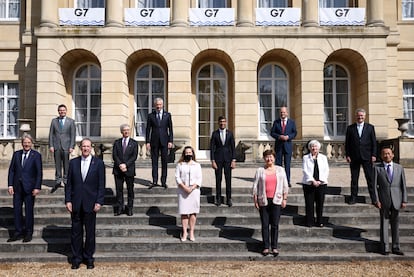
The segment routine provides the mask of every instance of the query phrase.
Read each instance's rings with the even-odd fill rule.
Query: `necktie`
[[[83,159],[82,162],[81,172],[82,176],[82,180],[85,181],[87,175],[88,169],[88,164],[86,159]]]
[[[62,131],[63,128],[63,118],[59,118],[59,126]]]
[[[161,114],[159,111],[157,114],[157,119],[159,123],[161,120]]]
[[[27,152],[24,152],[22,162],[22,167],[24,167],[26,160],[27,156]]]
[[[125,137],[123,140],[122,149],[123,149],[123,153],[125,153],[127,146],[127,142],[126,144],[127,140]]]
[[[286,133],[285,132],[286,127],[286,123],[285,120],[282,120],[282,134]]]
[[[391,166],[389,163],[387,166],[387,169],[386,169],[389,181],[392,182],[392,178],[393,178],[391,170]]]

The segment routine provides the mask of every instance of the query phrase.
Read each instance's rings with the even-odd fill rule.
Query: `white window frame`
[[[195,109],[196,117],[196,150],[197,154],[196,155],[198,159],[210,159],[210,148],[208,144],[208,150],[200,150],[200,141],[199,143],[200,132],[199,123],[200,125],[199,112],[200,108],[199,103],[199,84],[200,80],[209,81],[210,83],[210,105],[209,130],[208,135],[210,139],[211,134],[214,130],[218,128],[217,122],[218,116],[222,115],[224,114],[216,114],[214,111],[216,107],[214,104],[214,81],[223,81],[226,87],[221,89],[225,90],[224,91],[224,98],[226,98],[221,101],[224,103],[225,114],[223,115],[228,119],[228,98],[229,80],[228,73],[223,65],[215,62],[209,62],[211,63],[206,63],[200,66],[196,74],[196,111]],[[219,78],[214,76],[214,70],[211,68],[215,66],[218,66],[224,73],[224,78]],[[210,77],[201,77],[199,76],[202,69],[207,66],[210,66]]]
[[[93,139],[99,139],[101,135],[102,121],[102,73],[101,68],[97,65],[93,63],[85,63],[80,66],[74,71],[73,80],[73,118],[75,119],[76,133],[76,139],[77,141],[81,140],[86,137]],[[100,116],[98,121],[91,122],[91,113],[92,109],[91,104],[91,81],[99,81],[100,85],[100,100],[99,109],[95,108],[95,110],[98,110]],[[86,81],[86,107],[77,107],[76,103],[78,94],[76,83],[78,81]],[[99,123],[99,134],[95,135],[91,135],[91,123]],[[87,77],[81,78],[76,77],[76,74],[85,66],[87,66]],[[86,119],[82,121],[78,119],[81,115],[78,116],[77,113],[81,108],[86,110]],[[96,67],[99,71],[100,75],[98,78],[90,76],[91,67]],[[83,123],[82,124],[86,123],[85,134],[82,134],[79,124]]]
[[[346,73],[348,77],[336,77],[336,71],[334,68],[333,73],[334,71],[333,77],[327,78],[324,76],[323,80],[324,84],[326,80],[330,80],[332,83],[332,99],[333,103],[332,104],[333,114],[333,119],[332,117],[333,125],[333,134],[328,134],[325,125],[326,122],[325,117],[325,100],[324,102],[324,140],[341,140],[345,139],[346,126],[350,124],[352,120],[351,115],[350,107],[351,99],[351,77],[350,73],[347,68],[347,67],[339,63],[330,63],[325,66],[324,69],[329,66],[335,66],[333,67],[340,66]],[[336,87],[337,81],[346,80],[347,82],[347,105],[348,105],[346,110],[347,114],[346,115],[347,119],[346,124],[343,135],[338,135],[338,123],[336,115],[338,114],[337,91]],[[323,93],[325,98],[325,85]]]
[[[105,8],[105,0],[74,0],[75,2],[74,4],[75,8]]]
[[[135,117],[134,124],[135,138],[139,141],[145,141],[145,135],[147,121],[149,112],[150,114],[154,107],[153,103],[155,98],[160,97],[163,99],[164,104],[164,108],[167,107],[166,96],[167,95],[166,90],[167,84],[166,73],[163,68],[163,67],[156,63],[145,63],[136,70],[134,77],[134,95],[135,99],[134,104]],[[148,91],[146,92],[147,100],[147,106],[138,106],[138,89],[137,82],[139,81],[144,81],[148,82]],[[163,90],[162,94],[153,94],[153,87],[154,81],[163,81]],[[143,68],[149,66],[149,76],[144,78],[138,78],[138,74]],[[152,72],[152,67],[156,66],[162,71],[163,76],[162,78],[158,77],[153,77]],[[142,132],[140,135],[137,127],[143,124]],[[142,111],[142,120],[140,120],[139,111]],[[146,93],[140,93],[143,97]]]
[[[414,0],[401,0],[401,10],[402,20],[414,20]]]
[[[414,137],[414,80],[411,80],[407,81],[403,81],[403,117],[405,118],[409,118],[410,120],[408,124],[409,127],[407,132],[406,132],[408,136],[413,137]]]
[[[21,8],[21,0],[0,0],[0,9],[3,4],[4,6],[4,16],[1,15],[1,12],[0,15],[0,21],[16,21],[20,20]],[[11,16],[10,11],[10,7],[12,4],[16,4],[18,5],[17,16],[15,17]]]
[[[288,70],[279,63],[272,62],[264,64],[259,70],[258,75],[258,109],[259,113],[258,120],[258,128],[259,139],[264,140],[272,140],[271,134],[271,129],[275,120],[280,117],[279,111],[282,106],[289,107],[289,77]],[[272,109],[271,113],[271,117],[270,121],[262,120],[262,108],[260,98],[262,94],[260,89],[260,85],[262,80],[266,80],[271,81],[271,109]],[[281,103],[280,107],[275,105],[276,101],[277,91],[276,92],[275,82],[280,82],[283,81],[286,83],[286,103]],[[267,66],[271,66],[271,71],[272,77],[261,77],[261,73]],[[285,78],[280,77],[276,77],[275,70],[275,66],[281,69],[285,75]],[[266,129],[266,135],[262,131],[262,123],[267,123],[265,122],[270,122],[270,127]]]
[[[2,101],[2,106],[0,111],[1,116],[0,119],[2,122],[2,134],[4,134],[0,136],[1,139],[16,139],[19,135],[19,128],[18,124],[19,112],[19,87],[18,83],[10,82],[0,82],[0,87],[3,91],[3,93],[0,97]],[[9,91],[9,85],[12,84],[17,85],[17,90],[15,94],[11,94]],[[17,106],[12,109],[9,105],[11,99],[15,99],[15,103]],[[11,117],[11,113],[17,113],[15,119],[12,123]],[[15,128],[14,134],[8,130],[12,129],[10,128]]]

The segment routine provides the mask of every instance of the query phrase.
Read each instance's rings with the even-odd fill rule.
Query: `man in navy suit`
[[[226,118],[223,116],[219,116],[218,120],[219,128],[212,133],[210,143],[210,156],[212,167],[215,171],[216,183],[216,205],[219,206],[221,205],[221,186],[223,170],[224,169],[225,180],[226,186],[226,196],[227,204],[230,208],[232,206],[231,191],[231,185],[232,169],[234,169],[236,164],[235,151],[235,140],[233,135],[231,131],[226,128]]]
[[[153,181],[149,188],[151,188],[158,185],[158,159],[161,152],[161,163],[162,167],[161,174],[161,181],[162,187],[167,188],[166,180],[167,178],[167,164],[168,152],[173,146],[173,130],[171,114],[163,109],[163,99],[159,98],[154,98],[154,111],[148,115],[146,130],[146,148],[151,151],[152,167],[152,175]]]
[[[21,141],[23,149],[19,150],[14,153],[9,167],[8,176],[8,193],[13,196],[14,219],[15,227],[15,234],[7,241],[10,242],[16,241],[23,238],[23,242],[28,242],[32,241],[34,221],[34,206],[35,198],[39,193],[41,189],[42,177],[42,161],[40,153],[32,149],[33,143],[32,137],[28,134],[24,134]],[[23,223],[22,207],[24,202],[25,208],[25,223]],[[23,230],[25,225],[25,231]]]
[[[59,116],[51,120],[49,135],[49,147],[51,153],[53,153],[55,162],[55,185],[51,192],[56,191],[61,185],[62,181],[65,185],[67,182],[67,174],[69,163],[69,156],[73,151],[75,147],[75,137],[76,133],[74,120],[66,116],[67,110],[66,106],[62,104],[58,106],[58,110]],[[63,168],[63,176],[62,173],[62,166]]]
[[[69,166],[67,184],[65,187],[65,198],[66,208],[71,214],[72,223],[71,236],[71,246],[73,255],[72,260],[72,269],[78,269],[83,260],[86,264],[88,269],[94,269],[94,260],[93,255],[95,251],[96,243],[96,214],[101,208],[104,203],[105,185],[105,167],[103,161],[91,155],[92,143],[90,139],[84,138],[81,142],[81,156],[71,160]],[[85,228],[85,242],[83,242],[83,228]]]
[[[127,124],[123,124],[119,127],[123,138],[118,139],[114,142],[112,155],[114,163],[113,170],[113,174],[115,179],[117,204],[115,208],[115,215],[118,216],[124,212],[124,207],[123,184],[125,180],[127,188],[127,202],[126,213],[129,217],[133,215],[134,188],[135,164],[138,153],[138,143],[134,139],[130,138],[130,126]]]
[[[377,150],[377,144],[374,126],[365,122],[366,111],[360,108],[356,110],[356,122],[348,126],[346,132],[345,145],[346,159],[349,164],[350,162],[351,180],[351,196],[348,203],[353,204],[357,203],[358,187],[358,183],[361,165],[362,165],[368,187],[368,189],[372,189],[372,170],[373,164],[376,160]]]
[[[407,204],[407,194],[405,174],[402,166],[393,162],[394,154],[390,147],[384,147],[381,151],[381,157],[383,162],[374,166],[374,178],[371,196],[372,203],[380,210],[381,225],[380,226],[380,239],[384,256],[389,254],[389,236],[388,234],[389,224],[391,224],[392,243],[392,253],[398,255],[405,255],[400,249],[399,236],[399,210],[405,208]]]
[[[271,130],[271,135],[275,140],[276,164],[282,167],[282,158],[289,186],[291,186],[290,179],[290,168],[293,149],[292,140],[296,137],[297,133],[296,125],[294,120],[288,118],[288,112],[287,107],[284,106],[280,108],[280,118],[275,120]]]

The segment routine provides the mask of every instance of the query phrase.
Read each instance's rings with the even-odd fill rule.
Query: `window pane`
[[[225,0],[198,0],[199,4],[199,8],[226,8],[227,6],[227,1]]]
[[[414,0],[402,0],[402,18],[405,19],[414,19]]]
[[[167,7],[166,2],[166,0],[137,0],[137,8],[162,8]]]
[[[319,0],[319,4],[320,8],[328,8],[345,7],[349,7],[348,0]]]
[[[258,0],[258,7],[261,8],[271,8],[284,7],[288,7],[288,1],[286,0]]]
[[[409,124],[409,128],[407,132],[408,135],[413,136],[414,136],[414,81],[405,81],[407,82],[403,82],[403,110],[404,118],[409,118],[410,120],[408,124]]]
[[[104,7],[105,0],[77,0],[77,7],[80,8],[104,8],[105,6]]]

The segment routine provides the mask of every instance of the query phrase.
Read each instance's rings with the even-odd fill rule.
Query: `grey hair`
[[[319,150],[321,147],[321,145],[319,141],[317,140],[311,140],[308,144],[308,149],[311,150],[311,147],[315,145]]]
[[[29,139],[33,144],[34,142],[32,136],[30,134],[24,133],[21,137],[21,143],[22,141],[22,144],[25,139]]]
[[[157,102],[162,101],[160,102],[164,103],[163,99],[159,97],[156,97],[153,102],[154,104],[154,106]]]
[[[120,127],[120,131],[122,132],[124,128],[128,127],[130,130],[130,125],[128,124],[121,124]]]
[[[355,114],[359,114],[357,113],[362,112],[365,116],[366,114],[366,113],[365,109],[361,108],[359,108],[355,110]]]

